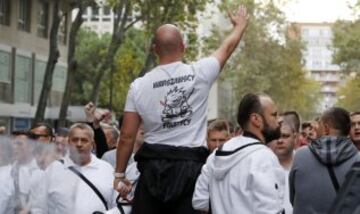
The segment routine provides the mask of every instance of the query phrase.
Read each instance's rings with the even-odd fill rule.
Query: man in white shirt
[[[14,131],[13,134],[12,145],[15,161],[11,164],[1,167],[0,168],[0,187],[1,191],[0,198],[0,213],[28,213],[33,211],[37,195],[36,193],[37,189],[41,187],[41,182],[44,175],[44,172],[40,169],[34,156],[34,149],[40,147],[29,139],[30,133],[27,131]],[[7,152],[12,152],[8,150]]]
[[[285,119],[281,125],[281,134],[280,138],[269,143],[269,147],[273,150],[275,154],[278,158],[280,163],[284,170],[285,174],[285,184],[284,206],[286,214],[292,214],[293,209],[290,202],[289,179],[289,173],[293,163],[295,153],[295,149],[297,134],[295,126]]]
[[[234,213],[249,214],[275,214],[284,212],[282,206],[284,190],[284,173],[275,155],[265,144],[279,137],[280,132],[276,107],[270,97],[253,94],[246,94],[240,103],[238,111],[238,123],[243,128],[244,132],[242,136],[235,137],[228,141],[216,150],[210,155],[202,169],[201,173],[197,180],[192,202],[194,208],[203,211],[208,211],[211,209],[213,213],[236,214]]]
[[[114,183],[114,187],[120,192],[122,196],[126,196],[130,186],[125,176],[126,167],[131,154],[137,130],[142,120],[144,127],[144,144],[135,157],[140,173],[140,178],[135,193],[133,213],[137,214],[142,213],[175,213],[199,213],[191,207],[191,199],[196,178],[207,156],[206,143],[206,119],[208,95],[211,87],[228,59],[239,43],[247,25],[248,14],[245,7],[240,7],[235,15],[230,15],[231,22],[234,26],[233,30],[211,57],[204,58],[190,65],[182,63],[185,51],[185,46],[179,29],[173,25],[165,24],[158,28],[154,36],[153,50],[159,58],[159,65],[146,74],[141,78],[136,79],[130,86],[125,107],[123,124],[117,154],[117,164]]]
[[[69,133],[69,144],[70,150],[69,157],[65,157],[62,164],[59,160],[51,164],[46,171],[46,192],[45,196],[47,203],[45,208],[45,213],[58,214],[68,214],[72,213],[81,214],[89,214],[96,211],[103,212],[116,206],[115,200],[116,196],[116,192],[112,187],[112,179],[113,167],[108,163],[99,159],[91,153],[94,146],[94,132],[92,128],[86,124],[78,123],[71,126]],[[80,173],[94,185],[101,195],[103,199],[82,179],[76,173]]]

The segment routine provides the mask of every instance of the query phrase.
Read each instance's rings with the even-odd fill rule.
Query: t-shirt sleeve
[[[220,72],[220,64],[218,60],[214,57],[209,57],[201,59],[195,63],[195,66],[198,67],[199,77],[203,78],[205,80],[209,83],[212,84],[217,78]]]
[[[124,111],[125,112],[137,112],[135,101],[135,87],[133,82],[130,86],[130,88],[128,92],[125,106]]]

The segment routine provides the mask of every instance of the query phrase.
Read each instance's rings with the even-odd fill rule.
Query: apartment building
[[[49,36],[52,20],[52,8],[54,0],[0,0],[0,110],[0,126],[5,125],[8,131],[16,129],[30,128],[32,118],[34,117],[42,86],[49,50]],[[53,84],[46,114],[46,119],[53,119],[57,118],[64,90],[67,72],[67,44],[69,27],[71,19],[71,13],[70,2],[76,0],[62,0],[60,5],[62,16],[58,37],[58,45],[60,56],[55,69],[53,79]]]
[[[332,46],[332,39],[333,35],[331,27],[332,27],[332,23],[295,23],[295,25],[298,29],[298,33],[302,40],[304,41],[306,48],[305,52],[303,54],[303,58],[305,62],[305,67],[309,72],[309,76],[313,79],[317,81],[321,84],[321,91],[323,98],[321,105],[318,109],[320,112],[332,106],[337,102],[336,95],[338,87],[342,80],[342,73],[339,66],[332,63],[332,57],[333,53]]]

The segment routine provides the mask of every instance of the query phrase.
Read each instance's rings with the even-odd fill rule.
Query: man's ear
[[[152,45],[151,43],[150,51],[151,51],[155,53],[157,53],[156,49],[156,45],[154,42]]]
[[[261,128],[263,121],[262,122],[262,117],[259,115],[254,113],[250,115],[250,123],[254,126],[260,128]]]

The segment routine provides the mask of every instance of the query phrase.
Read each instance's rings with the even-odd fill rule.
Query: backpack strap
[[[313,150],[309,148],[310,152],[314,155],[315,159],[319,161],[321,164],[326,166],[327,170],[333,186],[336,193],[338,193],[340,186],[332,165],[330,164],[326,164],[322,163],[316,155],[314,151],[311,151]]]
[[[102,194],[101,193],[95,186],[92,182],[87,179],[84,175],[72,166],[69,166],[68,169],[69,169],[83,180],[96,194],[102,202],[104,205],[106,209],[107,210],[108,210],[108,206],[106,201]]]
[[[326,165],[328,172],[332,182],[334,188],[336,192],[337,193],[338,193],[340,186],[337,178],[333,168],[331,165]]]

